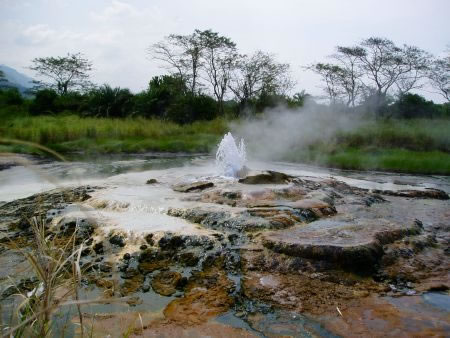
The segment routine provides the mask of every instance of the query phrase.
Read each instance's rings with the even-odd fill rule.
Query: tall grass
[[[369,121],[355,130],[344,132],[338,132],[331,141],[315,143],[306,148],[302,147],[291,149],[281,160],[308,163],[345,169],[368,170],[383,170],[410,173],[437,174],[450,175],[450,119],[414,119],[408,120]]]
[[[341,147],[356,148],[368,147],[381,149],[386,148],[400,148],[418,151],[439,151],[450,152],[450,119],[423,119],[401,120],[391,119],[393,120],[372,121],[353,131],[344,133],[337,133],[335,143]]]
[[[33,142],[48,146],[55,150],[62,152],[73,151],[118,152],[124,151],[135,152],[154,150],[154,151],[171,151],[204,152],[210,150],[227,129],[227,122],[221,118],[211,121],[201,121],[186,125],[179,125],[172,122],[155,119],[136,118],[130,119],[83,118],[73,115],[60,116],[20,117],[6,121],[0,128],[0,135],[9,138]]]
[[[6,336],[23,337],[47,337],[52,335],[52,313],[64,302],[68,299],[78,301],[78,288],[81,278],[81,271],[79,263],[83,245],[75,247],[75,238],[76,232],[61,245],[57,245],[57,236],[49,236],[46,232],[45,219],[35,217],[30,220],[30,226],[33,232],[34,246],[30,248],[16,248],[23,254],[31,268],[33,274],[38,280],[36,287],[30,292],[23,292],[17,287],[16,297],[21,300],[16,309]],[[81,311],[78,304],[78,309],[80,324],[83,331],[83,323]]]
[[[19,114],[15,117],[10,115],[2,119],[4,123],[0,127],[0,138],[9,138],[38,143],[61,153],[74,152],[95,153],[142,152],[150,151],[173,152],[210,152],[228,129],[229,123],[224,118],[211,121],[200,121],[187,125],[179,125],[172,122],[155,119],[134,118],[122,119],[94,118],[82,118],[76,115],[40,116],[33,117]],[[369,120],[363,125],[351,131],[339,132],[330,140],[313,144],[306,149],[293,147],[281,160],[313,163],[341,168],[394,170],[415,173],[431,173],[450,174],[449,164],[450,142],[450,119],[393,119],[389,120]],[[5,146],[0,144],[0,152],[36,152],[36,148],[32,148],[19,144]]]

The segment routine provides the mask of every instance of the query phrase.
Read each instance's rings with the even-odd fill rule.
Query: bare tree
[[[335,72],[339,83],[345,93],[346,97],[346,102],[347,106],[355,106],[356,101],[358,96],[361,92],[363,86],[361,81],[363,74],[361,69],[358,64],[358,57],[351,48],[338,46],[337,48],[337,52],[330,57],[337,62],[339,69]]]
[[[187,63],[183,56],[183,52],[177,48],[175,48],[174,44],[170,36],[168,36],[165,41],[161,41],[152,45],[148,50],[154,59],[158,60],[163,61],[163,67],[173,74],[174,73],[184,81],[188,76],[186,72],[186,65]]]
[[[424,84],[422,80],[426,78],[432,62],[432,55],[419,48],[414,46],[403,45],[401,55],[403,63],[403,67],[404,71],[398,75],[395,83],[400,95],[405,94],[414,89],[418,89],[422,88]]]
[[[252,99],[255,99],[263,93],[276,94],[282,95],[292,88],[293,83],[290,77],[289,68],[289,64],[279,63],[275,60],[273,55],[258,51],[250,56],[242,55],[239,59],[233,76],[229,84],[230,89],[241,103],[245,104]]]
[[[177,74],[181,80],[186,82],[192,93],[196,93],[198,89],[199,83],[198,79],[200,70],[202,65],[203,48],[199,30],[195,30],[193,34],[187,35],[178,35],[172,34],[166,37],[163,41],[153,44],[148,51],[153,57],[153,58],[164,62],[164,67]]]
[[[329,99],[331,104],[335,104],[339,102],[341,97],[345,94],[342,85],[342,79],[344,76],[345,70],[339,66],[333,64],[327,63],[317,63],[306,68],[314,72],[322,77],[322,81],[325,83],[325,87],[323,87]]]
[[[446,57],[435,59],[432,64],[429,70],[428,77],[432,86],[436,91],[438,93],[442,96],[448,101],[450,101],[450,53]]]
[[[91,86],[88,72],[92,70],[92,63],[80,53],[71,54],[69,53],[65,57],[48,57],[36,58],[32,60],[33,65],[29,69],[36,71],[38,76],[46,78],[47,82],[39,81],[42,86],[55,89],[59,93],[63,95],[68,93],[68,91],[72,89],[77,90],[83,90]]]
[[[232,73],[235,68],[239,56],[238,55],[235,43],[230,39],[210,30],[206,30],[204,31],[198,31],[202,45],[204,48],[204,61],[203,68],[206,75],[206,79],[211,85],[213,93],[216,98],[219,105],[219,112],[223,114],[224,110],[224,99]]]
[[[360,67],[364,72],[365,76],[371,83],[365,83],[366,86],[374,86],[377,91],[377,95],[383,99],[395,84],[399,90],[404,93],[418,87],[418,82],[423,76],[430,58],[430,55],[424,51],[414,46],[404,45],[402,48],[395,45],[391,40],[377,37],[372,37],[362,41],[359,47],[347,47],[347,52],[351,55],[357,58]]]

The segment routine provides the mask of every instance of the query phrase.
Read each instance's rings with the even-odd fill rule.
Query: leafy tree
[[[8,88],[0,90],[0,104],[9,105],[20,105],[24,103],[24,99],[17,88]]]
[[[428,118],[436,116],[439,112],[436,106],[432,101],[428,101],[423,97],[417,94],[406,93],[399,96],[399,98],[394,104],[389,107],[389,109],[394,117],[405,118]]]
[[[69,92],[64,95],[58,95],[55,101],[55,106],[56,112],[68,111],[73,112],[79,112],[83,110],[87,103],[87,99],[86,95],[84,95],[78,92]]]
[[[153,116],[163,118],[167,118],[168,107],[175,102],[181,96],[185,95],[189,90],[186,85],[186,82],[181,78],[177,76],[163,75],[165,76],[157,76],[152,78],[149,84],[149,87],[145,96],[145,100],[141,103],[144,103],[145,111],[143,115],[148,116]]]
[[[134,96],[134,108],[137,114],[142,116],[149,117],[167,118],[167,113],[169,106],[175,102],[180,97],[186,95],[189,91],[189,89],[184,81],[177,75],[165,75],[161,76],[156,76],[151,79],[149,83],[149,88],[146,90]]]
[[[215,100],[209,96],[203,94],[195,95],[188,93],[189,94],[178,97],[176,101],[169,106],[167,112],[167,119],[182,124],[191,123],[198,120],[211,120],[217,117],[217,105]]]
[[[58,95],[55,90],[49,89],[42,89],[44,90],[37,91],[34,99],[30,105],[29,110],[32,115],[36,115],[51,114],[56,112],[56,102]]]
[[[92,90],[89,94],[89,112],[91,115],[105,117],[126,117],[132,112],[133,104],[133,94],[127,89],[123,89],[119,87],[113,88],[106,84],[99,88]]]
[[[295,93],[292,97],[287,97],[287,104],[289,108],[298,108],[304,106],[304,105],[306,101],[307,100],[312,98],[310,94],[309,94],[305,92],[307,91],[303,90],[300,92]]]
[[[32,60],[33,65],[29,68],[37,72],[38,76],[43,77],[47,80],[40,83],[43,87],[53,89],[63,96],[71,90],[85,90],[91,86],[88,73],[92,70],[92,63],[80,53],[70,54],[70,52],[67,56],[61,57],[46,57],[36,58]]]

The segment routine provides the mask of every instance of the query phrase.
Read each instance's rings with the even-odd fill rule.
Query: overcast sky
[[[108,83],[114,86],[129,87],[135,92],[146,88],[150,77],[165,72],[145,54],[148,47],[170,33],[189,34],[195,29],[211,29],[229,37],[236,42],[241,52],[250,53],[258,49],[276,54],[279,60],[291,64],[294,76],[298,82],[297,90],[304,89],[311,94],[320,94],[319,82],[316,76],[302,70],[302,66],[322,60],[331,53],[336,45],[351,45],[369,36],[387,37],[399,44],[405,43],[416,45],[434,54],[441,54],[450,43],[450,25],[448,19],[450,11],[450,0],[233,0],[220,1],[210,0],[4,0],[0,0],[0,62],[32,76],[32,72],[26,68],[34,57],[64,55],[68,52],[83,52],[94,64],[93,80],[97,83]],[[434,100],[438,96],[426,95]]]

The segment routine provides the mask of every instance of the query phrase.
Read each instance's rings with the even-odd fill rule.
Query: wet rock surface
[[[165,296],[169,296],[175,293],[177,288],[183,284],[179,282],[182,280],[182,276],[179,272],[169,271],[162,271],[153,277],[152,282],[152,287],[154,291],[161,295]]]
[[[199,191],[215,186],[213,182],[201,181],[196,181],[198,182],[186,183],[181,183],[173,186],[173,190],[179,192],[188,193],[186,192]]]
[[[0,261],[18,265],[23,263],[11,243],[21,248],[33,247],[33,239],[28,220],[36,216],[43,218],[49,234],[61,246],[75,233],[77,245],[82,243],[84,248],[80,261],[85,277],[84,287],[98,290],[106,298],[126,297],[126,305],[142,314],[142,326],[137,325],[134,332],[154,336],[178,336],[187,332],[217,336],[330,336],[334,334],[346,336],[384,335],[397,336],[418,332],[422,335],[444,335],[448,330],[448,319],[441,310],[416,310],[425,303],[422,298],[430,292],[448,293],[450,282],[449,246],[450,242],[450,207],[447,193],[437,189],[399,190],[365,189],[331,178],[296,177],[273,171],[251,173],[237,182],[212,182],[204,179],[191,183],[168,187],[184,203],[167,209],[167,216],[195,223],[206,234],[190,234],[159,230],[135,234],[113,227],[103,232],[104,223],[88,217],[63,216],[68,209],[81,207],[98,188],[88,186],[44,193],[0,205],[0,226],[2,230]],[[24,293],[36,288],[37,280],[22,275],[17,284]],[[95,325],[110,323],[125,314],[111,314],[95,319]],[[8,300],[16,289],[2,288],[2,299]],[[156,313],[144,312],[153,306],[155,299],[162,302]],[[143,187],[148,190],[159,189],[166,183],[158,179],[153,187]],[[15,271],[9,266],[0,277],[4,280]],[[229,324],[238,322],[239,328]]]
[[[265,171],[263,172],[250,172],[243,178],[239,179],[239,183],[248,184],[284,184],[290,181],[293,177],[280,172],[272,171]]]
[[[386,195],[403,197],[414,198],[427,198],[432,199],[447,200],[449,199],[449,195],[443,191],[438,189],[427,189],[423,190],[400,190],[396,191],[386,190],[376,190],[373,192]]]
[[[327,220],[323,220],[310,223],[307,227],[299,226],[282,231],[264,233],[262,238],[264,246],[274,251],[293,256],[326,261],[335,263],[343,267],[357,271],[369,269],[373,269],[383,254],[383,245],[388,244],[408,236],[418,235],[422,230],[421,224],[415,223],[411,225],[396,224],[382,219],[370,220],[359,219],[351,222]]]
[[[182,298],[174,300],[165,308],[164,313],[165,317],[170,321],[185,325],[190,325],[204,323],[220,314],[228,311],[235,301],[230,295],[233,284],[227,277],[225,272],[214,264],[210,267],[205,269],[204,271],[193,274],[186,285],[185,294]]]

